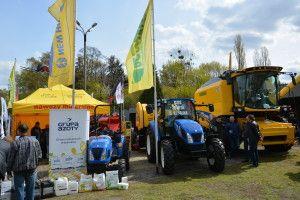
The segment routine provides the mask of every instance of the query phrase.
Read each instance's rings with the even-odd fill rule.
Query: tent
[[[40,122],[42,130],[49,122],[49,111],[52,109],[72,109],[72,89],[62,85],[57,85],[50,88],[41,88],[37,90],[33,93],[24,99],[13,103],[12,113],[13,117],[13,136],[15,136],[16,128],[20,123],[24,123],[28,125],[29,129],[33,127],[36,122]],[[107,105],[107,103],[102,102],[95,99],[88,94],[83,90],[75,90],[75,109],[85,109],[89,110],[91,115],[93,115],[95,106],[98,105],[103,104]],[[101,109],[97,110],[97,114],[107,114],[110,112],[109,107],[101,107]]]

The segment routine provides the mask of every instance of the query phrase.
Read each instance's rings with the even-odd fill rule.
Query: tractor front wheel
[[[221,141],[217,139],[216,139],[212,141],[207,145],[207,161],[210,169],[215,172],[221,172],[224,170],[225,166],[225,152],[224,147]]]
[[[155,138],[153,134],[152,134],[150,130],[147,131],[146,140],[146,150],[148,161],[148,162],[153,163],[157,162],[156,161],[156,153],[155,142]]]
[[[163,173],[167,175],[170,175],[174,173],[175,163],[175,151],[170,141],[166,140],[165,140],[161,142],[160,149],[160,162],[162,169]]]

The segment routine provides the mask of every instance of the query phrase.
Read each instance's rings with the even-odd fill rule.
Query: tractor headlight
[[[193,143],[193,139],[191,135],[188,133],[186,133],[186,135],[188,143]]]
[[[105,160],[106,158],[106,150],[105,148],[102,152],[101,156],[101,160]]]
[[[93,161],[94,160],[94,156],[93,155],[92,150],[89,150],[89,160]]]

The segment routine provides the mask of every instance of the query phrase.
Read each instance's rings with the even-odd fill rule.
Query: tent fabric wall
[[[69,88],[62,85],[58,85],[51,88],[41,88],[36,91],[24,99],[13,103],[13,107],[12,111],[13,117],[13,136],[15,136],[16,131],[16,127],[21,123],[26,123],[31,130],[36,121],[41,123],[42,130],[49,122],[49,111],[52,109],[72,109],[71,103],[72,101],[72,89]],[[95,106],[103,104],[104,105],[108,104],[95,99],[88,94],[83,90],[75,90],[75,109],[85,109],[89,110],[91,115],[93,115]],[[109,107],[105,106],[97,109],[97,114],[107,114],[111,111]]]

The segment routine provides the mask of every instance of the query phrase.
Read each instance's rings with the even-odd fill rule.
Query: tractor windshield
[[[273,109],[277,107],[278,94],[277,79],[277,74],[272,73],[268,72],[262,72],[258,73],[247,74],[239,76],[235,79],[234,86],[234,97],[236,102],[242,106],[257,109]]]
[[[194,104],[191,100],[187,99],[180,99],[178,100],[168,100],[165,107],[165,118],[173,118],[178,117],[187,119],[191,119],[195,120],[196,119],[195,115],[195,111]]]

